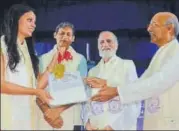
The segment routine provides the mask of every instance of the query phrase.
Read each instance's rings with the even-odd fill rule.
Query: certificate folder
[[[49,77],[48,84],[50,95],[51,95],[53,99],[50,101],[49,106],[54,107],[62,105],[77,103],[83,102],[88,100],[89,99],[89,95],[87,94],[85,85],[84,85],[82,77],[81,77],[79,72],[78,71],[76,72],[66,72],[64,73],[64,77],[60,79],[56,79],[53,74],[50,74]]]

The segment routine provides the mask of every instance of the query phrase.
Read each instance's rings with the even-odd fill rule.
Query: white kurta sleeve
[[[120,97],[122,103],[125,104],[133,102],[138,101],[144,100],[150,98],[150,97],[158,95],[162,93],[176,84],[177,81],[179,81],[179,71],[178,66],[179,68],[179,62],[178,57],[179,59],[179,53],[172,57],[167,61],[166,62],[161,69],[156,72],[155,72],[150,76],[149,77],[144,79],[140,79],[119,89],[118,87],[118,90]]]
[[[90,104],[88,103],[90,103],[88,100],[87,102],[83,102],[82,105],[81,119],[82,119],[84,127],[85,126],[86,126],[87,123],[90,117],[91,113],[90,108]],[[94,68],[93,68],[91,69],[90,69],[88,73],[88,77],[89,77],[93,76]],[[87,85],[84,86],[86,86],[86,90],[87,94],[90,94],[90,91],[87,87]]]
[[[132,129],[136,130],[137,118],[139,116],[140,112],[140,104],[141,106],[140,102],[136,103],[130,104],[121,105],[124,106],[121,108],[123,108],[121,112],[117,114],[113,120],[112,119],[110,124],[109,122],[109,127],[110,125],[112,129],[117,130],[128,130]],[[133,62],[127,61],[126,63],[126,67],[128,67],[126,73],[127,73],[126,76],[126,82],[129,83],[130,83],[134,81],[138,78],[135,66]],[[132,90],[130,89],[129,89],[127,90]]]

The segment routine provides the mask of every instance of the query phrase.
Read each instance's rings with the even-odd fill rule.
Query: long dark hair
[[[1,29],[1,35],[4,35],[5,37],[5,42],[7,47],[8,61],[8,65],[11,71],[15,72],[16,71],[16,67],[17,65],[20,61],[20,57],[17,46],[17,42],[18,26],[18,22],[20,18],[23,14],[28,12],[31,11],[35,12],[34,9],[26,5],[16,4],[14,5],[12,5],[5,16],[4,21],[2,24]],[[31,37],[25,39],[27,43],[28,49],[31,59],[34,72],[36,77],[37,77],[39,69],[38,68],[39,61],[35,53],[33,41],[33,38]]]

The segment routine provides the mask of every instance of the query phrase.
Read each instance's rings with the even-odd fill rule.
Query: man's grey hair
[[[179,22],[177,18],[178,17],[171,17],[166,21],[166,25],[173,24],[174,26],[174,31],[176,38],[179,34]]]
[[[73,35],[75,35],[75,31],[74,26],[72,23],[68,22],[62,22],[58,25],[57,26],[55,30],[56,34],[58,32],[60,28],[70,27],[72,29],[73,33]]]
[[[118,48],[118,43],[119,45],[118,40],[117,36],[112,32],[110,31],[103,31],[101,32],[100,33],[98,37],[98,46],[100,43],[100,39],[99,39],[101,34],[104,33],[108,33],[112,34],[113,38],[114,45],[115,43],[117,48]]]

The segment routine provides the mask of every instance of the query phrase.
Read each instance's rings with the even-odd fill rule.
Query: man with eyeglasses
[[[148,68],[144,73],[138,80],[133,83],[126,85],[118,85],[117,88],[106,87],[105,89],[98,94],[92,98],[92,100],[99,101],[106,101],[115,97],[118,96],[120,97],[120,101],[124,104],[130,104],[138,101],[145,100],[145,105],[144,126],[144,130],[179,130],[179,107],[177,103],[179,99],[179,69],[178,71],[179,63],[179,43],[177,39],[179,32],[179,23],[177,17],[173,14],[169,12],[159,12],[153,17],[149,26],[148,31],[151,37],[151,42],[156,44],[160,47],[152,59]],[[102,80],[98,79],[94,80],[87,83],[94,87],[98,87],[105,84]]]
[[[106,102],[101,102],[89,101],[84,107],[84,120],[85,126],[87,130],[129,130],[131,129],[136,130],[137,118],[139,116],[140,108],[139,110],[140,105],[139,103],[135,103],[128,106],[129,105],[121,105],[120,101],[118,96]],[[111,32],[107,31],[104,31],[100,33],[98,40],[98,44],[99,54],[102,59],[101,60],[97,65],[90,70],[88,76],[91,77],[97,77],[103,79],[105,79],[105,84],[109,86],[113,86],[114,87],[118,85],[123,85],[127,83],[129,83],[136,80],[137,79],[137,75],[134,63],[130,60],[124,60],[117,56],[116,57],[116,53],[118,46],[118,41],[116,36]],[[95,89],[92,89],[92,92],[95,92]]]

